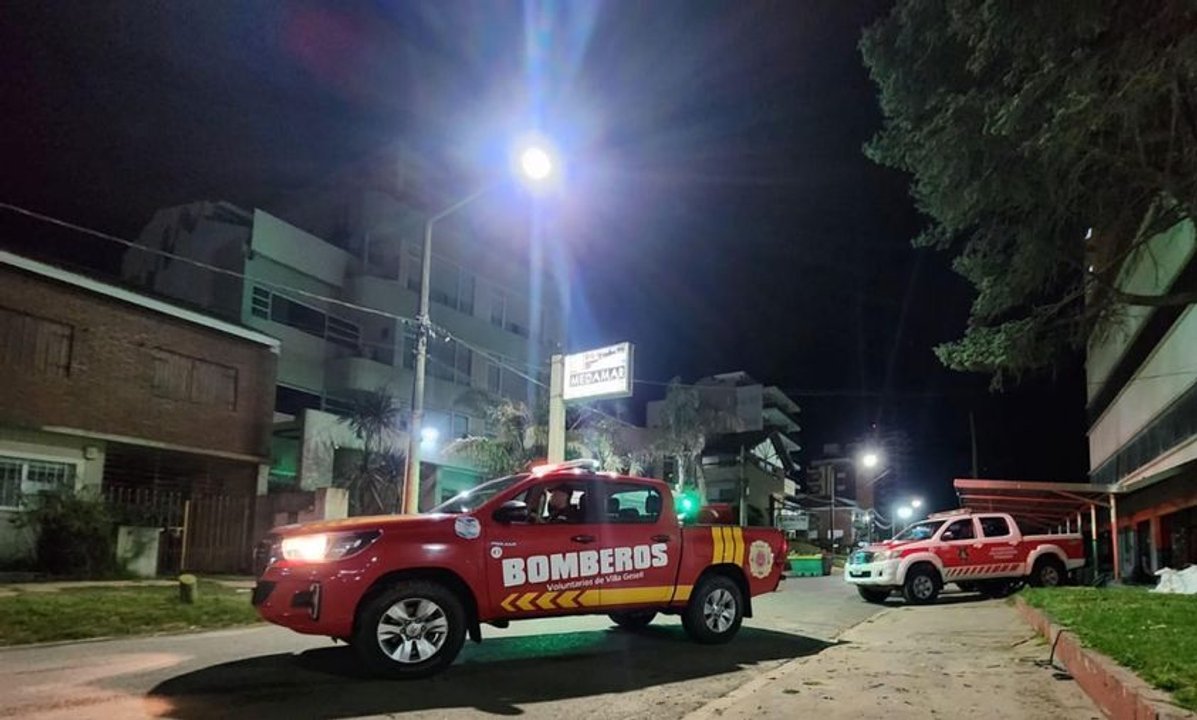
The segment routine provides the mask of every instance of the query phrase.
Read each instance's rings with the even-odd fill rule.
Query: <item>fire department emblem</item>
[[[958,549],[958,559],[963,562],[967,562],[969,560],[969,556],[968,549],[962,547]]]
[[[766,578],[770,573],[773,565],[774,553],[772,547],[765,541],[757,540],[750,545],[748,556],[750,574],[756,578]]]

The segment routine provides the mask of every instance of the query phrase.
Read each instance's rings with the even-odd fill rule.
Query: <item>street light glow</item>
[[[520,170],[527,179],[538,182],[546,180],[554,173],[554,163],[552,155],[543,146],[533,145],[524,149],[520,154],[519,160]]]
[[[897,509],[897,514],[900,519],[907,520],[911,518],[913,514],[913,509],[908,506],[904,506]]]
[[[864,467],[872,469],[877,466],[879,462],[879,458],[876,452],[869,452],[864,454],[861,460]]]
[[[921,507],[923,503],[921,499],[915,499],[911,501],[911,507],[916,509]]]
[[[421,429],[420,436],[423,445],[434,445],[439,439],[439,430],[435,427],[429,426]]]

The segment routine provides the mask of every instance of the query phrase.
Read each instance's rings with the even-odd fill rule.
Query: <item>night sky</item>
[[[856,48],[861,28],[888,10],[886,2],[445,2],[52,3],[18,0],[7,3],[0,33],[0,200],[132,238],[158,207],[205,199],[225,199],[246,207],[266,206],[290,192],[328,181],[341,168],[398,140],[445,159],[447,175],[468,189],[496,163],[503,140],[522,128],[538,127],[560,144],[569,172],[549,216],[554,252],[572,267],[571,349],[628,339],[637,345],[637,406],[662,394],[664,380],[741,369],[788,390],[803,407],[804,444],[814,457],[823,443],[852,440],[871,430],[906,432],[911,442],[910,478],[941,505],[950,503],[949,479],[969,472],[968,412],[976,414],[982,476],[1082,480],[1086,467],[1080,362],[1001,394],[987,392],[988,378],[949,373],[933,357],[931,346],[960,335],[967,317],[970,288],[949,269],[949,256],[914,250],[908,241],[921,227],[903,176],[871,164],[860,148],[881,122],[874,91]],[[112,270],[120,249],[0,213],[0,245],[78,267]]]

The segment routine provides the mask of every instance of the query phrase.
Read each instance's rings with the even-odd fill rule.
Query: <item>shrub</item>
[[[113,519],[103,499],[91,493],[63,491],[42,493],[24,500],[28,510],[15,520],[19,525],[32,527],[37,534],[35,548],[38,570],[54,575],[96,578],[121,574],[115,555],[115,527]]]

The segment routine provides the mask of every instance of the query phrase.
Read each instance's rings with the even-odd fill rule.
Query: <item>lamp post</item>
[[[430,216],[425,222],[422,253],[420,293],[416,325],[416,350],[411,415],[408,431],[409,440],[404,475],[402,511],[405,515],[419,513],[421,444],[424,437],[423,428],[428,342],[431,330],[430,309],[430,289],[433,231],[436,223],[472,203],[492,189],[493,185],[487,185]],[[534,183],[543,183],[551,178],[555,171],[553,154],[545,147],[533,144],[525,147],[518,156],[518,171],[524,180]]]

